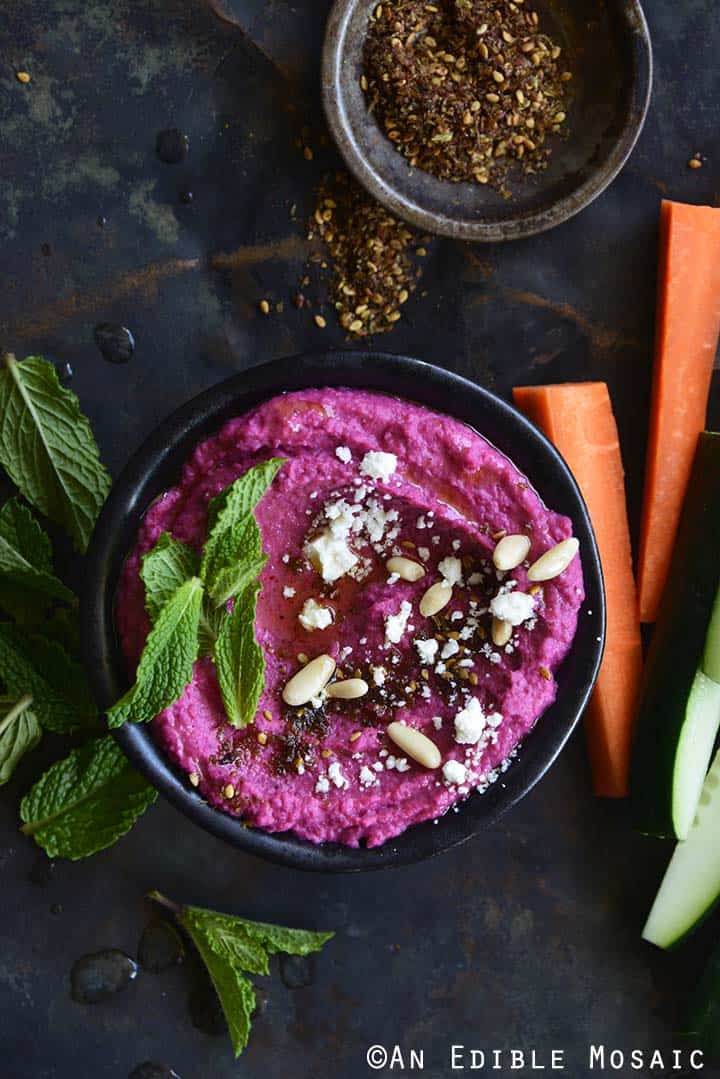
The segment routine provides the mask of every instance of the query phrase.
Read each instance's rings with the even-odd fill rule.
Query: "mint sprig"
[[[85,551],[98,514],[110,488],[110,477],[100,460],[97,446],[88,421],[81,411],[75,394],[60,385],[54,366],[36,355],[19,361],[7,353],[2,356],[4,367],[0,372],[0,462],[23,495],[44,514],[62,526],[72,538],[77,549]]]
[[[51,766],[25,796],[20,805],[23,833],[32,837],[51,858],[62,857],[77,861],[109,846],[127,832],[139,817],[157,797],[157,792],[142,779],[109,735],[88,742]]]
[[[0,706],[10,708],[0,721],[0,786],[9,782],[20,760],[41,741],[42,731],[37,719],[31,710],[32,698],[29,694],[14,702],[2,699]]]
[[[147,639],[137,670],[135,683],[122,699],[108,711],[108,722],[111,727],[117,727],[129,720],[137,723],[149,721],[180,698],[192,679],[193,665],[198,655],[199,645],[198,634],[203,592],[201,579],[192,576],[176,590],[162,609]]]
[[[255,1002],[255,991],[247,974],[269,975],[269,956],[280,953],[303,956],[320,951],[335,933],[293,929],[239,918],[198,907],[177,905],[158,892],[151,892],[150,898],[170,909],[192,940],[206,966],[219,998],[227,1022],[236,1058],[247,1045]]]
[[[190,578],[199,575],[200,557],[192,548],[176,540],[168,532],[163,532],[154,547],[143,556],[140,574],[145,586],[145,597],[146,609],[152,623],[156,621],[162,609],[181,585]]]
[[[67,733],[79,728],[93,728],[97,720],[97,711],[88,689],[82,666],[70,656],[59,642],[34,633],[30,633],[11,623],[1,622],[0,627],[0,678],[9,694],[15,698],[30,694],[33,699],[33,710],[43,728],[59,733]]]
[[[0,575],[4,581],[17,585],[25,593],[30,592],[47,606],[53,599],[72,604],[77,602],[71,590],[54,575],[50,540],[28,508],[17,499],[11,499],[0,508]]]
[[[208,593],[215,606],[221,606],[241,591],[262,572],[266,559],[262,551],[262,539],[253,513],[260,500],[284,462],[282,458],[273,458],[251,468],[210,502],[208,514],[208,535],[204,548],[200,574]]]
[[[138,667],[135,686],[108,712],[109,726],[116,727],[127,721],[147,722],[181,696],[192,677],[192,665],[199,655],[212,656],[229,722],[239,728],[253,721],[264,682],[264,655],[255,637],[254,626],[260,574],[266,562],[260,530],[253,514],[256,507],[284,461],[276,457],[253,467],[211,501],[208,512],[209,532],[200,561],[195,550],[163,532],[153,549],[143,556],[140,574],[145,586],[145,606],[153,624]],[[192,604],[184,608],[191,595]],[[232,611],[226,608],[232,599]]]
[[[260,589],[259,582],[247,586],[243,592],[235,598],[233,610],[224,617],[214,651],[216,671],[226,714],[231,724],[236,727],[245,727],[253,721],[264,685],[265,673],[264,653],[255,638],[254,625],[257,601]]]

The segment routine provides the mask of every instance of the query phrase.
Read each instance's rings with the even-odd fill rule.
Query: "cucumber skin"
[[[644,834],[662,837],[674,837],[673,812],[673,782],[676,754],[690,690],[704,654],[705,643],[720,580],[720,434],[704,432],[700,435],[659,615],[647,661],[639,712],[631,775],[631,812],[635,828]]]

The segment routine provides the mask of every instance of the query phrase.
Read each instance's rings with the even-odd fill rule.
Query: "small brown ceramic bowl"
[[[367,109],[360,83],[363,49],[369,17],[379,0],[335,0],[328,22],[323,54],[322,89],[328,124],[349,169],[370,194],[397,215],[425,232],[469,240],[491,242],[520,238],[548,230],[573,216],[598,197],[619,173],[635,145],[647,114],[652,84],[652,51],[648,29],[639,0],[539,0],[534,4],[548,33],[562,46],[568,69],[572,72],[572,99],[568,112],[568,136],[554,136],[549,166],[535,177],[510,179],[512,197],[507,199],[486,185],[444,182],[419,169],[412,169],[382,132]]]

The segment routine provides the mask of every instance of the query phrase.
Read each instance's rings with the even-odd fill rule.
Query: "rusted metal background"
[[[584,1077],[589,1042],[625,1047],[679,1046],[680,1005],[718,931],[717,919],[678,955],[660,956],[640,944],[638,933],[669,848],[630,833],[624,807],[593,801],[580,734],[545,781],[496,830],[432,863],[361,878],[326,878],[282,870],[241,855],[195,829],[168,806],[160,803],[127,839],[90,861],[46,869],[34,846],[17,835],[16,801],[38,766],[30,761],[0,797],[0,1074],[16,1079],[125,1077],[141,1060],[161,1060],[187,1077],[365,1077],[365,1049],[374,1042],[426,1050],[426,1076],[450,1075],[447,1049],[452,1040],[482,1047],[565,1048],[569,1076]],[[74,384],[114,472],[162,416],[202,388],[265,359],[343,340],[331,317],[324,332],[290,302],[306,251],[301,223],[322,170],[335,159],[322,138],[316,72],[327,0],[246,0],[3,0],[0,14],[0,342],[20,354],[38,352],[74,367]],[[720,189],[717,63],[720,21],[712,0],[651,0],[647,10],[656,49],[658,81],[644,137],[620,179],[593,207],[555,232],[505,247],[472,247],[450,242],[430,244],[423,289],[405,306],[406,318],[380,344],[469,374],[506,396],[517,381],[603,378],[611,385],[622,435],[633,524],[637,522],[650,371],[659,200],[663,196],[715,203]],[[79,954],[112,945],[133,953],[148,914],[142,895],[154,886],[173,896],[270,920],[339,931],[300,988],[288,988],[275,970],[247,1052],[235,1064],[226,1040],[196,1031],[188,1017],[189,971],[142,976],[126,994],[91,1010],[68,998],[68,970]],[[93,345],[92,328],[98,321],[120,321],[135,332],[138,350],[128,366],[109,366]],[[191,149],[183,165],[164,166],[153,153],[156,132],[170,125],[188,132]],[[284,301],[284,313],[262,317],[258,300]],[[709,157],[703,169],[686,168],[696,150]],[[300,136],[314,148],[307,162],[294,142]],[[33,75],[27,86],[13,77],[22,68]]]

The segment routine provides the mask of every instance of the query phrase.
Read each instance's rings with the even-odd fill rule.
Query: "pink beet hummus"
[[[266,659],[266,683],[254,724],[237,730],[226,719],[211,659],[200,659],[184,696],[154,720],[154,732],[163,749],[211,804],[269,832],[290,830],[311,841],[377,846],[419,821],[436,820],[468,796],[477,796],[502,775],[521,741],[556,696],[555,672],[571,646],[584,593],[579,556],[557,578],[533,586],[526,571],[539,556],[573,533],[570,520],[549,510],[514,464],[468,426],[401,399],[346,389],[316,389],[279,396],[225,425],[219,434],[198,445],[178,484],[150,507],[123,573],[116,618],[132,674],[149,630],[139,561],[165,531],[200,550],[205,539],[208,502],[254,464],[274,456],[288,459],[255,511],[268,557],[256,617],[256,635]],[[336,700],[321,692],[309,705],[292,708],[281,699],[285,685],[307,660],[325,653],[336,659],[339,679],[361,678],[369,689],[360,699]],[[441,766],[425,768],[387,736],[388,724],[399,721],[424,733],[440,751]],[[491,554],[503,534],[529,537],[530,549],[522,564],[507,573],[494,568]],[[444,580],[452,598],[434,617],[423,617],[418,606],[429,586]],[[408,581],[385,566],[395,556],[419,565],[420,580]],[[501,647],[493,643],[491,622],[497,612],[510,618],[511,636]],[[326,542],[322,558],[312,545],[319,537]]]

